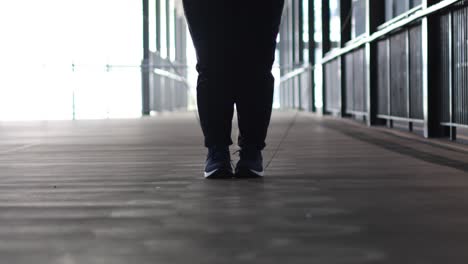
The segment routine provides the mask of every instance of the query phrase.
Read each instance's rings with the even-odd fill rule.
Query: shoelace
[[[271,163],[274,159],[278,153],[281,147],[285,140],[288,136],[290,132],[290,131],[295,124],[297,120],[299,113],[299,111],[296,111],[295,115],[294,115],[289,124],[286,131],[283,135],[279,143],[276,147],[272,156],[265,167],[265,170],[269,167]]]
[[[274,159],[278,153],[281,147],[285,140],[288,136],[290,132],[290,131],[295,124],[297,120],[299,113],[299,111],[296,111],[295,115],[292,118],[286,130],[277,146],[275,148],[273,154],[269,160],[264,168],[264,170],[268,169]],[[240,157],[241,153],[241,150],[238,150],[234,152],[233,151],[232,155],[236,155],[237,153]],[[231,159],[231,165],[234,166],[234,165]]]

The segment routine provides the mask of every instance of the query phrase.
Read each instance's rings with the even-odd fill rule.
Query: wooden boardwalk
[[[205,155],[200,130],[192,113],[171,114],[136,120],[121,120],[0,123],[0,263],[68,264],[107,263],[111,264],[150,263],[266,263],[310,264],[379,263],[397,264],[468,263],[468,149],[464,146],[425,140],[405,134],[397,134],[385,129],[370,129],[352,122],[320,118],[306,113],[276,112],[273,118],[265,156],[266,163],[278,151],[269,166],[265,180],[238,180],[210,181],[201,179]]]

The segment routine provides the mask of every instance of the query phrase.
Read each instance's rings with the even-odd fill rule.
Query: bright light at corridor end
[[[0,49],[0,120],[34,120],[83,119],[139,117],[141,112],[141,75],[139,66],[142,58],[142,48],[141,1],[127,0],[24,0],[20,1],[0,1],[0,31],[2,38]],[[111,67],[107,65],[118,65],[126,67]]]
[[[142,2],[133,0],[24,0],[20,1],[0,1],[0,32],[2,39],[0,46],[0,121],[27,120],[61,120],[84,119],[128,118],[141,118],[142,107],[141,84],[141,61],[143,56],[142,11]],[[194,97],[197,75],[195,68],[196,58],[190,35],[187,34],[187,50],[188,78],[191,87],[189,105],[189,111],[196,108]],[[150,50],[155,51],[154,35],[150,37]],[[278,83],[280,78],[277,66],[273,72]],[[274,107],[279,108],[279,98],[276,92]],[[180,5],[180,1],[175,1],[171,8]],[[153,18],[150,22],[152,29],[155,22]],[[163,49],[166,42],[162,39]]]

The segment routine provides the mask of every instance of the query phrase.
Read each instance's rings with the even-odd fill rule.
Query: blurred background
[[[303,110],[349,118],[372,125],[384,125],[396,127],[426,136],[448,136],[455,140],[457,134],[464,134],[468,125],[468,106],[466,50],[468,46],[466,36],[467,0],[390,0],[380,1],[358,0],[285,0],[273,73],[276,79],[274,108]],[[0,121],[17,120],[58,120],[134,118],[168,112],[195,110],[196,59],[180,0],[22,0],[24,1],[0,1]]]
[[[0,120],[33,120],[82,119],[135,117],[141,116],[141,78],[140,67],[142,52],[141,5],[140,1],[124,0],[101,0],[97,1],[87,0],[74,1],[70,0],[27,0],[23,1],[0,1],[0,26],[2,39],[0,51]]]
[[[148,9],[144,10],[142,1],[128,0],[40,0],[25,0],[23,1],[0,1],[0,31],[2,40],[0,44],[0,120],[59,120],[115,118],[133,118],[142,116],[149,109],[143,109],[142,94],[142,84],[146,78],[142,74],[145,70],[145,65],[156,69],[156,74],[151,74],[148,85],[159,87],[150,90],[148,105],[151,113],[196,108],[193,98],[196,80],[195,64],[196,60],[190,37],[184,20],[182,7],[180,1],[147,1]],[[148,48],[144,44],[145,30],[142,21],[142,10],[148,21],[149,26],[147,40]],[[145,64],[145,58],[151,57],[150,64]],[[279,70],[276,66],[274,75],[279,76]],[[274,105],[279,108],[279,98]],[[145,48],[149,50],[150,54],[145,54]],[[169,89],[175,93],[168,94]]]

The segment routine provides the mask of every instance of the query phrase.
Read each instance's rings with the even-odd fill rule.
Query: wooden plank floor
[[[200,130],[192,113],[171,114],[138,120],[125,120],[0,123],[0,263],[61,263],[65,264],[104,263],[114,264],[125,263],[309,263],[325,264],[357,263],[420,264],[443,263],[468,263],[468,150],[463,146],[423,140],[381,129],[369,129],[351,122],[320,118],[307,113],[275,112],[264,157],[269,162],[279,143],[285,139],[267,170],[267,177],[263,180],[206,181],[201,176],[205,156]],[[291,124],[288,136],[283,137]]]

